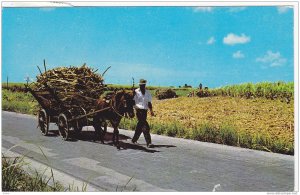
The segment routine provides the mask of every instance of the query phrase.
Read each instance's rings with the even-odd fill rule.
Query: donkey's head
[[[120,100],[119,101],[118,107],[123,114],[130,116],[128,117],[133,118],[134,116],[134,112],[133,108],[134,104],[134,99],[133,101],[134,96],[132,91],[127,91],[123,90],[118,92],[117,91],[116,99]]]

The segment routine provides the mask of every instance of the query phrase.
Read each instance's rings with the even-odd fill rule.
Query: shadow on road
[[[59,136],[59,134],[58,130],[49,130],[48,133],[48,135],[46,136],[51,137],[55,137]]]
[[[143,147],[145,146],[130,143],[122,142],[120,142],[120,146],[122,150],[131,149],[135,150],[139,150],[150,153],[160,152],[161,151],[150,149],[152,148]]]
[[[166,148],[175,147],[177,146],[171,145],[153,145],[152,149],[153,148],[160,148],[165,147]]]
[[[67,140],[75,142],[79,140],[84,141],[90,141],[94,142],[96,138],[95,135],[95,131],[83,131],[79,133],[81,134],[76,135],[75,132],[71,131],[69,132],[71,137]],[[58,130],[49,130],[49,134],[46,136],[51,137],[55,137],[60,136]],[[113,133],[108,132],[105,134],[104,141],[111,141]],[[125,140],[130,139],[130,137],[120,134],[119,135],[119,140]]]
[[[164,147],[166,148],[175,147],[177,146],[171,145],[153,145],[151,148],[147,148],[146,145],[135,144],[131,143],[121,141],[131,139],[131,137],[121,134],[119,134],[119,138],[121,150],[131,149],[135,150],[139,150],[150,153],[161,152],[152,148],[160,148]],[[75,142],[80,140],[83,141],[87,141],[92,142],[97,144],[101,144],[100,140],[96,140],[95,133],[95,131],[83,131],[79,133],[81,134],[76,135],[72,130],[70,133],[70,137],[67,141]],[[113,134],[114,133],[108,132],[107,131],[104,138],[104,142],[105,144],[113,146],[112,138]],[[55,137],[59,136],[59,134],[58,130],[49,130],[49,134],[47,136],[51,137]]]
[[[83,141],[90,141],[94,142],[96,139],[95,131],[84,131],[82,132],[78,135],[77,136],[73,135],[71,136],[75,139]],[[113,133],[107,132],[104,137],[104,142],[111,141],[112,139]],[[130,137],[120,134],[119,135],[119,140],[125,140],[130,139]]]

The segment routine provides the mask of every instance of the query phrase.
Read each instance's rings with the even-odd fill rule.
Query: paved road
[[[112,129],[108,129],[105,145],[92,141],[94,131],[92,127],[85,127],[79,140],[63,141],[57,134],[57,125],[50,126],[53,134],[49,136],[42,136],[37,127],[37,121],[35,117],[2,111],[2,150],[20,144],[11,151],[22,154],[29,153],[26,155],[37,162],[48,163],[37,145],[41,148],[48,158],[52,167],[64,173],[84,181],[88,181],[97,189],[102,189],[110,191],[122,190],[131,191],[212,191],[215,187],[215,191],[294,191],[294,156],[276,154],[239,148],[221,145],[155,135],[151,135],[155,147],[147,150],[143,136],[139,140],[140,145],[131,144],[130,139],[133,135],[133,131],[120,130],[121,145],[122,149],[118,150],[110,144]],[[121,187],[126,185],[126,190]]]

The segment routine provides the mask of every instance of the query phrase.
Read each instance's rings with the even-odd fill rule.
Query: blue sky
[[[101,74],[108,66],[113,66],[105,75],[105,83],[130,84],[133,76],[137,81],[141,78],[147,78],[149,85],[164,86],[177,86],[187,84],[194,86],[198,86],[200,82],[205,86],[216,87],[247,82],[276,81],[294,81],[293,38],[293,9],[288,7],[278,7],[274,6],[264,7],[253,6],[255,7],[98,7],[64,8],[2,8],[2,81],[6,81],[7,75],[10,82],[22,82],[26,76],[33,78],[38,74],[37,65],[42,67],[43,59],[46,59],[47,67],[51,68],[59,66],[78,65],[85,63],[99,69]]]

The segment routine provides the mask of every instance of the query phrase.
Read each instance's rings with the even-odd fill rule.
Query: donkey
[[[94,116],[93,121],[93,125],[95,129],[95,133],[97,138],[100,138],[101,143],[104,143],[104,138],[106,130],[106,125],[107,125],[106,121],[110,122],[114,130],[113,132],[113,136],[112,140],[114,145],[119,149],[120,149],[119,140],[119,132],[118,127],[121,120],[121,119],[127,115],[131,118],[135,117],[134,116],[134,112],[133,108],[134,104],[134,100],[133,99],[134,95],[132,91],[128,91],[123,90],[115,92],[110,96],[112,97],[101,98],[97,100],[96,107],[97,110],[106,109],[105,111],[99,112]],[[104,126],[105,130],[101,129],[103,124],[104,124]]]

